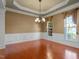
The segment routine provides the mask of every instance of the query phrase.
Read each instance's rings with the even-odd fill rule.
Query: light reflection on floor
[[[32,41],[18,44],[8,45],[6,49],[6,59],[79,59],[79,49],[77,48],[70,47],[65,45],[53,42],[46,40],[41,40],[39,41]],[[39,45],[40,42],[41,45]]]
[[[69,50],[65,50],[65,59],[77,59],[77,54],[74,52]]]
[[[47,46],[47,59],[53,59],[53,54],[52,56],[51,50],[49,46]]]

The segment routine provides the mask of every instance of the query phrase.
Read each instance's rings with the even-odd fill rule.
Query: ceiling
[[[39,0],[6,0],[6,7],[9,8],[21,11],[32,14],[37,15],[39,15],[40,14],[39,11],[39,7],[40,9],[39,4]],[[50,14],[51,12],[63,7],[68,5],[71,4],[73,4],[69,2],[79,1],[79,0],[42,0],[41,5],[41,10],[42,12],[40,13],[43,15]]]
[[[17,3],[24,7],[37,11],[39,11],[39,0],[16,0]],[[41,9],[43,12],[46,11],[51,8],[64,1],[65,0],[42,0],[41,5]]]

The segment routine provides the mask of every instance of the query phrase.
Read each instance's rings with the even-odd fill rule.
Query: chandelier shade
[[[35,19],[35,22],[41,23],[39,22],[45,22],[45,18],[41,17],[39,17]]]

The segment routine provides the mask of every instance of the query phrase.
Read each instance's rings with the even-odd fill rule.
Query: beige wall
[[[55,33],[64,33],[64,14],[62,14],[64,13],[53,16],[52,23],[53,21],[53,28],[54,26],[53,31]]]
[[[47,25],[47,21],[50,21],[48,20],[53,19],[51,20],[53,24],[53,33],[64,33],[64,14],[58,14],[56,15],[55,15],[51,18],[52,17],[48,17],[46,22],[41,25],[42,30],[40,31],[45,32],[47,31],[47,27],[46,29]]]
[[[62,14],[58,14],[54,16],[53,15],[53,20],[52,20],[54,24],[54,27],[53,32],[56,33],[64,33],[64,15],[65,17],[64,13],[60,13]],[[77,30],[79,34],[79,8],[77,11]]]
[[[53,26],[54,28],[53,29],[53,33],[64,33],[64,18],[65,14],[63,13],[59,13],[61,14],[54,15],[52,19]],[[79,10],[78,8],[77,15],[77,30],[79,33]],[[46,22],[41,26],[42,28],[42,32],[46,32],[46,26],[47,22]]]
[[[46,32],[47,30],[46,26],[47,28],[47,21],[49,20],[46,20],[46,22],[41,24],[37,24],[34,22],[35,18],[33,17],[24,15],[11,12],[7,11],[6,14],[5,27],[6,34],[7,33],[20,33],[33,32]],[[54,25],[53,32],[56,33],[64,33],[64,13],[59,13],[61,14],[54,15],[52,19],[53,27]],[[77,16],[77,23],[78,21],[77,26],[77,30],[79,33],[79,11],[78,9]]]
[[[35,18],[30,16],[28,16],[21,14],[16,13],[7,11],[6,13],[6,17],[5,20],[6,18],[5,23],[5,32],[8,33],[21,33],[34,32],[39,32],[40,30],[40,29],[39,25],[34,22]]]

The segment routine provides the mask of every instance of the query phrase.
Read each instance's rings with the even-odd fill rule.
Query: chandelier
[[[39,0],[39,5],[40,9],[39,13],[40,11],[39,15],[40,16],[36,18],[35,21],[36,22],[38,23],[45,22],[45,18],[43,16],[42,18],[41,11],[41,1],[43,0]]]

